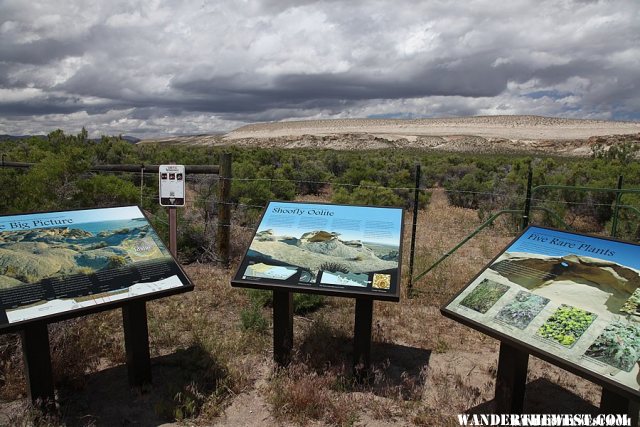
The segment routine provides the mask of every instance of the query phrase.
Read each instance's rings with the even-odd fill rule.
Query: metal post
[[[169,221],[169,248],[172,255],[177,258],[177,208],[173,206],[168,207]]]
[[[130,387],[141,387],[151,383],[151,369],[149,344],[147,318],[145,301],[132,301],[122,307],[123,324],[127,366]]]
[[[617,189],[616,196],[614,204],[612,224],[611,237],[616,237],[618,220],[619,208],[622,194],[620,190],[622,189],[623,181],[623,177],[621,174],[618,178]]]
[[[290,362],[293,345],[293,293],[285,290],[273,290],[273,333],[274,361],[281,366],[285,366]]]
[[[358,381],[362,381],[366,380],[370,373],[371,353],[372,321],[373,309],[373,299],[367,298],[356,298],[355,309],[354,340],[354,353],[353,362],[354,376]]]
[[[39,405],[45,409],[54,408],[54,398],[55,400],[51,363],[48,330],[47,324],[43,323],[36,323],[25,326],[21,333],[23,356],[28,393],[33,403]]]
[[[220,160],[219,191],[218,202],[218,216],[217,243],[218,255],[221,262],[225,265],[229,265],[231,212],[229,200],[230,199],[232,158],[230,153],[222,153]]]
[[[414,260],[415,254],[415,244],[417,228],[417,222],[419,207],[420,182],[421,178],[421,164],[416,164],[414,197],[413,216],[411,240],[410,252],[409,259],[409,273],[408,292],[408,296],[412,297],[413,283]]]
[[[503,342],[500,346],[495,393],[495,412],[499,414],[521,414],[523,410],[529,355],[525,352]]]
[[[140,175],[141,173],[140,186],[140,206],[142,209],[143,203],[143,199],[144,179],[144,171],[145,169],[143,164],[141,167]]]
[[[600,409],[600,414],[620,414],[618,415],[628,414],[631,421],[631,426],[638,426],[638,417],[639,403],[623,396],[607,388],[603,387],[601,396]]]
[[[532,167],[530,162],[529,164],[527,184],[525,203],[524,211],[522,219],[522,224],[521,229],[523,230],[529,225],[530,217],[531,206],[532,196],[532,186],[533,172]]]

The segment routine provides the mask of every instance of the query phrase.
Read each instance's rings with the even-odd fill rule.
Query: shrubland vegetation
[[[491,155],[439,153],[417,150],[374,150],[357,152],[309,149],[256,149],[146,144],[133,144],[121,138],[104,136],[99,140],[89,140],[84,129],[79,135],[67,135],[58,129],[45,137],[1,141],[0,150],[5,160],[38,163],[29,170],[0,168],[0,183],[3,193],[0,203],[0,213],[10,213],[138,203],[157,220],[155,225],[164,233],[166,215],[157,202],[157,179],[151,174],[141,183],[141,173],[93,173],[88,170],[92,164],[217,164],[221,151],[231,152],[233,156],[233,177],[231,201],[237,208],[234,217],[238,226],[254,226],[261,207],[269,200],[291,200],[298,196],[330,193],[331,201],[338,203],[389,205],[409,207],[412,203],[416,164],[420,164],[422,172],[421,188],[444,187],[453,206],[477,209],[481,218],[499,209],[523,209],[529,164],[533,169],[533,186],[546,184],[614,188],[619,175],[624,175],[624,187],[640,186],[640,164],[634,160],[638,148],[630,143],[606,149],[603,144],[596,144],[590,159],[548,158],[540,159],[525,155]],[[193,176],[190,182],[191,220],[181,231],[180,242],[186,262],[212,255],[206,240],[213,237],[214,206],[217,182],[215,177]],[[536,193],[534,204],[550,208],[569,223],[578,219],[591,225],[590,231],[600,231],[610,223],[615,194],[611,192],[581,192],[573,190],[553,190]],[[620,232],[627,238],[639,237],[634,210],[621,209]],[[622,204],[635,205],[640,201],[638,194],[623,195]],[[424,191],[420,200],[421,208],[429,202],[430,192]]]
[[[440,316],[437,309],[507,243],[516,231],[513,224],[499,224],[432,271],[415,299],[403,298],[400,304],[376,302],[373,333],[376,354],[373,385],[356,385],[350,375],[349,347],[353,328],[353,301],[312,295],[295,295],[296,324],[294,358],[291,368],[263,373],[270,359],[270,293],[230,288],[231,269],[195,261],[214,261],[217,179],[213,176],[190,176],[187,191],[188,206],[179,212],[179,254],[196,286],[194,292],[149,303],[148,315],[155,384],[153,396],[140,398],[118,389],[107,397],[132,412],[131,420],[141,419],[135,408],[151,402],[149,423],[171,420],[195,419],[198,424],[211,424],[235,398],[246,393],[263,398],[274,421],[347,425],[370,420],[429,425],[457,425],[457,421],[442,414],[459,413],[491,399],[497,345],[487,337]],[[624,175],[624,188],[640,188],[640,166],[633,159],[635,147],[619,147],[612,151],[595,146],[592,159],[536,158],[529,155],[486,155],[430,152],[421,150],[377,150],[353,152],[310,149],[274,149],[133,144],[114,136],[89,141],[86,132],[69,136],[58,130],[46,136],[0,142],[0,152],[6,161],[37,163],[30,169],[0,168],[0,214],[140,203],[160,233],[166,235],[166,211],[157,204],[157,176],[134,173],[93,173],[91,164],[218,164],[219,155],[225,151],[233,154],[231,201],[233,208],[232,241],[235,262],[245,248],[263,205],[269,200],[311,200],[412,207],[416,163],[421,165],[422,173],[416,268],[420,272],[498,209],[523,209],[529,164],[533,169],[533,185],[554,184],[614,188],[619,175]],[[87,375],[124,364],[122,325],[117,310],[50,325],[51,347],[57,389],[67,390],[65,420],[97,411],[100,388],[87,383]],[[556,190],[537,193],[533,205],[551,208],[571,226],[588,231],[608,233],[615,198],[614,193]],[[25,395],[19,337],[4,334],[0,338],[0,400],[14,400]],[[578,393],[586,403],[597,399],[597,387],[534,359],[529,377],[544,377]],[[636,241],[638,219],[630,208],[620,210],[619,235]],[[26,412],[8,420],[17,423],[56,424],[38,413]],[[108,413],[99,418],[83,419],[82,423],[108,424]],[[622,204],[638,206],[638,196],[624,195]],[[539,213],[534,220],[556,225],[551,218]],[[113,376],[123,380],[116,387],[125,386],[126,371],[122,370]]]

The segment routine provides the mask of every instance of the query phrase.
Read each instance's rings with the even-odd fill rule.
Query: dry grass
[[[443,317],[438,310],[514,237],[508,224],[499,224],[481,233],[414,285],[419,292],[410,300],[404,288],[401,303],[375,302],[374,314],[371,382],[360,384],[351,376],[354,300],[328,297],[325,305],[313,312],[294,318],[294,358],[289,368],[273,370],[270,325],[266,333],[242,328],[240,313],[252,306],[247,291],[230,287],[229,282],[253,232],[249,229],[234,226],[232,267],[228,269],[211,264],[191,264],[185,269],[196,285],[195,291],[147,303],[151,351],[155,373],[161,378],[147,395],[133,395],[134,406],[148,405],[146,423],[186,419],[191,423],[209,425],[218,422],[225,424],[402,425],[457,425],[455,415],[462,412],[490,412],[499,342]],[[38,425],[73,424],[89,411],[75,401],[91,400],[92,385],[86,382],[124,364],[121,311],[117,310],[51,325],[51,340],[57,388],[63,390],[65,410],[57,419],[45,419],[6,403],[1,405],[0,412],[8,411],[10,424]],[[415,274],[420,273],[482,223],[476,211],[450,207],[442,190],[434,190],[429,208],[419,213]],[[544,399],[528,398],[529,412],[547,409],[551,395],[567,401],[584,413],[599,395],[597,386],[532,357],[529,380]],[[19,402],[26,395],[19,342],[16,335],[0,336],[0,399]],[[225,413],[230,404],[248,395],[265,403],[266,413],[249,414],[242,410],[242,421],[231,419]],[[92,422],[103,424],[123,418],[117,407],[114,416],[92,414]],[[127,372],[119,371],[120,383],[106,383],[113,393],[122,394]],[[409,244],[405,245],[404,276],[406,285]],[[411,233],[409,213],[405,243]],[[262,309],[262,314],[271,322],[269,309]],[[126,406],[126,397],[112,405]],[[322,202],[326,195],[310,198]],[[141,422],[134,415],[128,421]],[[106,400],[98,408],[110,405]]]

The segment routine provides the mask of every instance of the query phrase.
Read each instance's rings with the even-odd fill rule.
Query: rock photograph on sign
[[[509,340],[527,345],[588,372],[616,382],[629,389],[639,393],[640,329],[640,246],[616,241],[538,227],[530,227],[516,240],[442,310],[454,317],[470,320],[481,330],[495,333]]]
[[[186,285],[185,279],[168,251],[138,207],[128,207],[8,216],[0,217],[0,325],[28,320]]]
[[[310,287],[332,289],[348,289],[377,293],[396,293],[399,262],[402,210],[395,208],[386,208],[277,202],[271,202],[267,208],[235,279],[253,281],[279,281]]]

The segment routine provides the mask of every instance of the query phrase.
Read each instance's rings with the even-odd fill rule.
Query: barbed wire
[[[447,196],[464,195],[475,196],[497,200],[509,200],[511,205],[515,203],[524,203],[526,199],[525,195],[500,192],[480,191],[442,188],[405,186],[394,186],[359,184],[321,180],[303,180],[276,178],[244,178],[238,177],[224,178],[214,174],[188,175],[184,178],[189,182],[199,182],[202,175],[205,179],[201,180],[212,184],[220,180],[228,180],[232,182],[250,182],[289,183],[297,185],[311,184],[334,187],[363,188],[370,189],[413,192],[417,190],[422,194],[432,194],[437,191],[443,191]],[[605,203],[590,201],[576,201],[557,198],[531,197],[532,207],[543,207],[553,209],[553,204],[568,206],[584,206],[593,208],[606,207],[612,207],[614,202]],[[229,205],[241,209],[264,209],[265,205],[227,201],[223,202],[216,199],[216,195],[203,195],[196,194],[185,199],[185,203],[190,204],[199,203]],[[159,195],[156,191],[151,194],[145,193],[147,188],[157,188],[157,180],[148,180],[149,184],[155,184],[147,186],[144,178],[141,183],[141,193],[139,199],[141,204],[159,199]],[[138,177],[149,175],[157,176],[157,172],[146,172],[141,167],[141,171],[131,172],[109,171],[89,171],[90,175],[107,174],[128,174]],[[411,200],[408,196],[405,200]],[[616,190],[611,188],[612,193]]]

